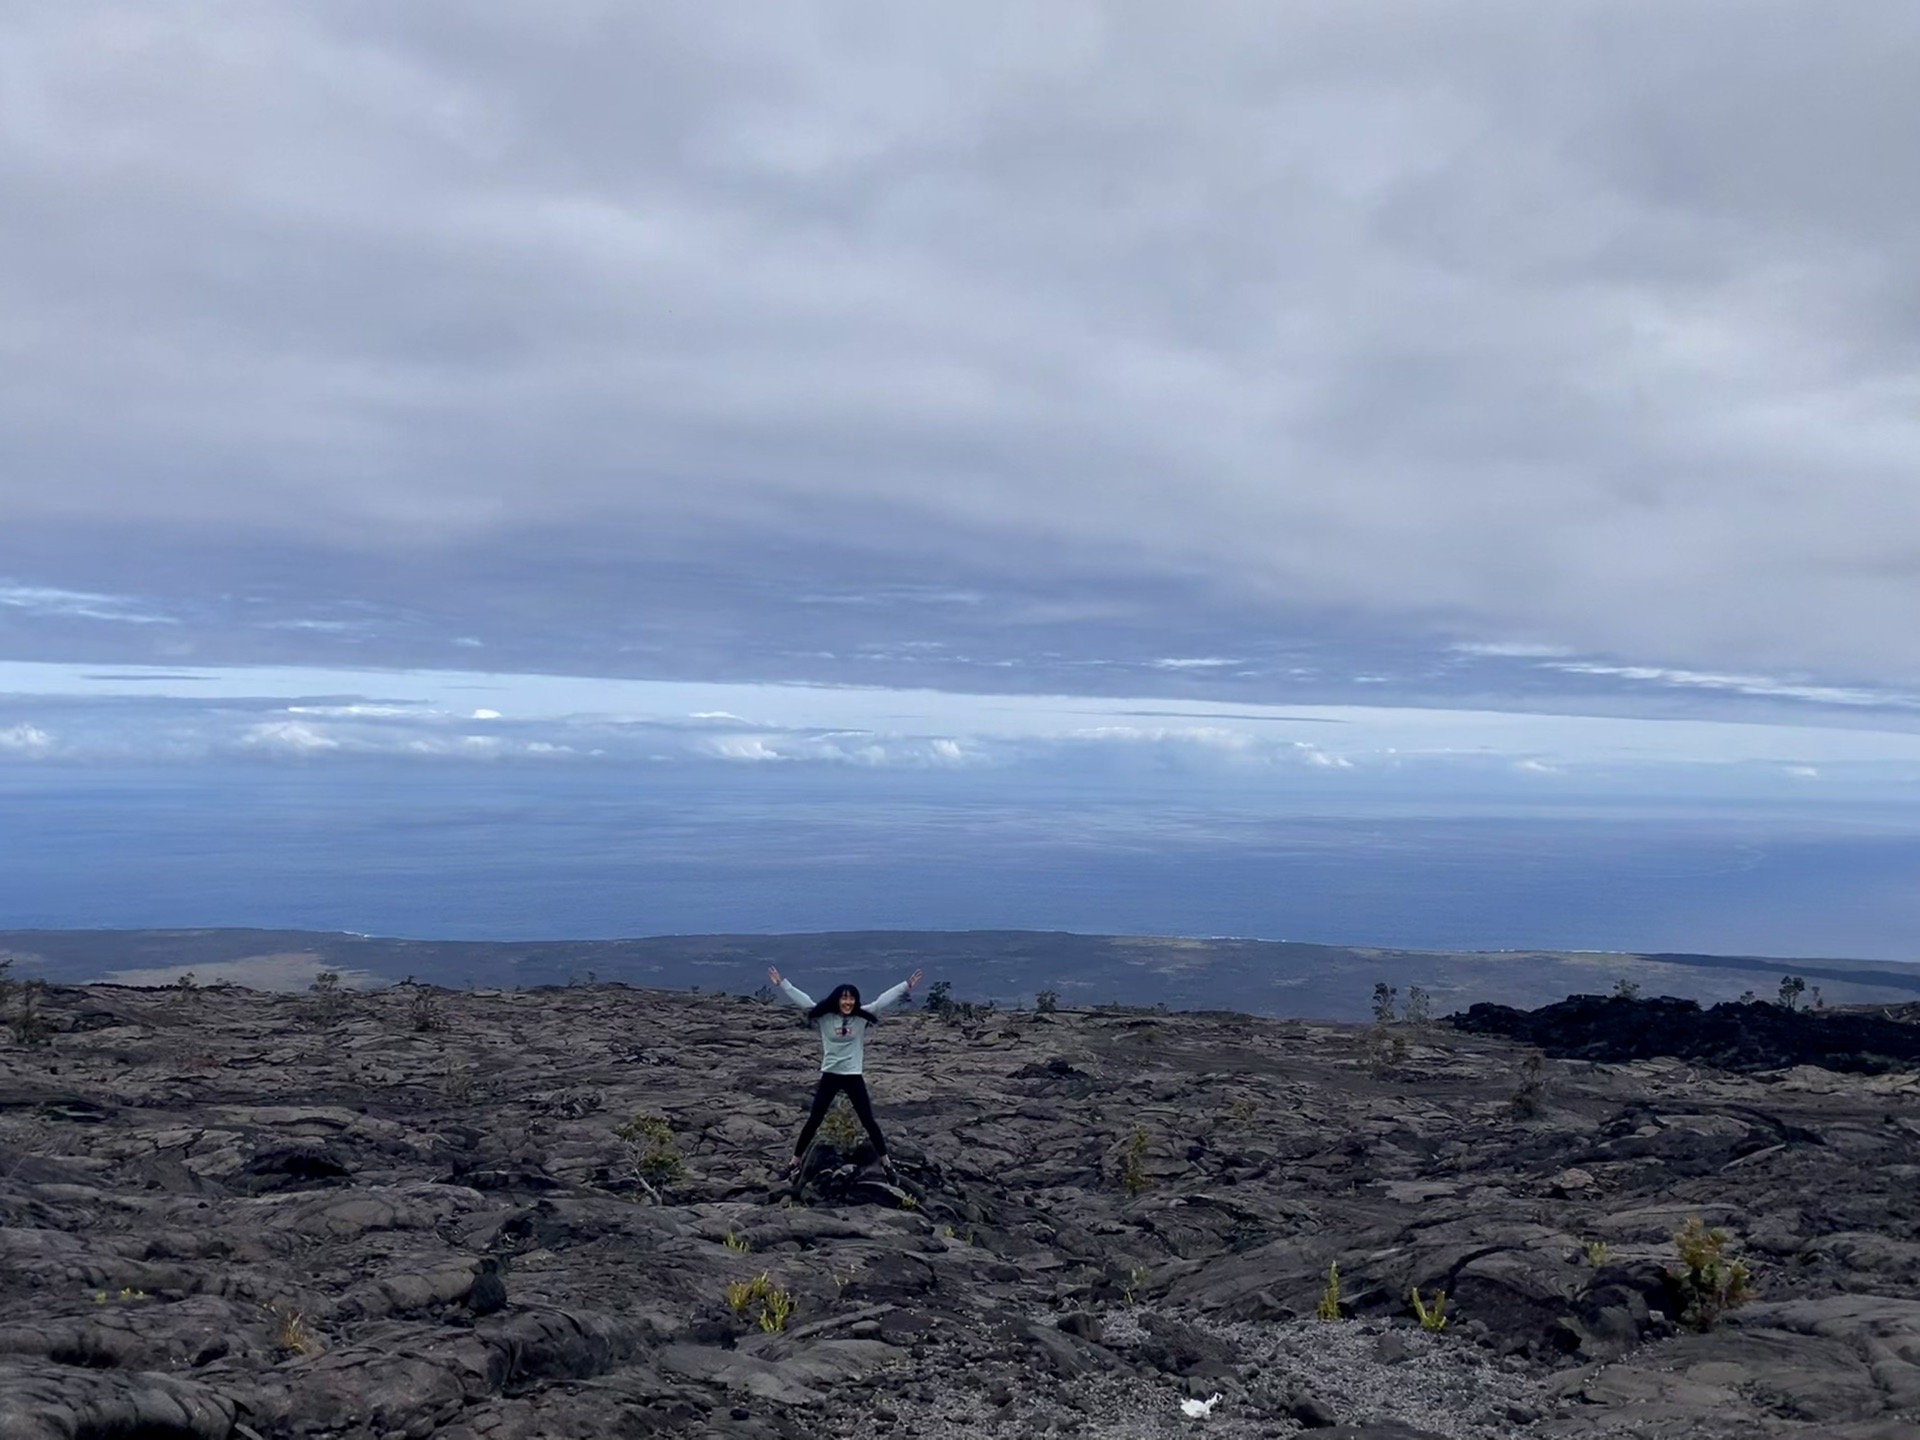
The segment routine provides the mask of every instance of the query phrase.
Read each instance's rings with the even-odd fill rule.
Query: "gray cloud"
[[[367,2],[265,7],[17,4],[0,23],[0,185],[0,532],[65,541],[0,556],[22,585],[118,588],[46,557],[127,554],[130,524],[188,538],[200,553],[334,553],[337,566],[431,574],[449,625],[508,590],[528,623],[599,608],[604,580],[580,575],[582,548],[670,556],[720,581],[679,597],[688,613],[770,555],[799,557],[762,574],[818,579],[817,551],[914,572],[928,592],[1045,594],[1057,575],[1094,576],[1106,624],[1148,595],[1187,595],[1192,631],[1221,615],[1332,614],[1413,634],[1555,644],[1657,666],[1780,670],[1886,684],[1918,679],[1920,299],[1920,179],[1903,155],[1920,117],[1911,71],[1920,13],[1890,0],[1819,13],[1784,3],[1205,6],[671,7]],[[1171,625],[1138,659],[1249,652]],[[269,619],[347,622],[293,606]],[[215,563],[181,585],[229,580]]]

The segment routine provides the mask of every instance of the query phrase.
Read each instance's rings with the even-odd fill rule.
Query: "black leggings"
[[[814,1095],[811,1110],[795,1146],[795,1156],[804,1155],[837,1095],[844,1092],[848,1096],[856,1115],[870,1137],[878,1155],[885,1157],[886,1145],[875,1118],[863,1075],[822,1072]]]

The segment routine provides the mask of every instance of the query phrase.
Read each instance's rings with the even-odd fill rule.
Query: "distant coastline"
[[[808,933],[676,935],[607,940],[487,941],[388,938],[324,931],[211,928],[187,930],[21,930],[0,932],[0,955],[13,958],[16,978],[160,987],[191,973],[198,984],[226,982],[260,990],[301,991],[327,970],[351,988],[378,988],[408,980],[449,988],[508,989],[600,983],[730,993],[754,991],[767,964],[828,983],[844,977],[871,985],[918,968],[950,984],[954,999],[1025,1009],[1045,990],[1069,1007],[1121,1004],[1317,1019],[1368,1019],[1376,984],[1387,985],[1401,1006],[1418,986],[1435,1016],[1483,1001],[1526,1007],[1625,985],[1646,996],[1670,995],[1712,1003],[1747,995],[1770,1000],[1788,974],[1806,982],[1805,1004],[1900,1004],[1920,998],[1920,964],[1828,958],[1541,950],[1435,951],[1242,939],[1107,935],[1018,930],[877,930]]]

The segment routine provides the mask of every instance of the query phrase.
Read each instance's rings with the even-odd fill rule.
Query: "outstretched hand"
[[[782,979],[777,969],[773,967],[769,967],[767,972],[772,985],[777,988],[782,984]]]
[[[911,991],[917,987],[923,976],[923,971],[917,969],[909,979],[907,983],[908,990]]]

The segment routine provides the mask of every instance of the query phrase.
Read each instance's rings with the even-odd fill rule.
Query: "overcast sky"
[[[1920,688],[1920,190],[1920,9],[1906,0],[1415,4],[627,5],[589,0],[123,4],[14,0],[0,22],[0,648],[13,657],[449,666],[1059,690],[1073,662],[1129,666],[1122,690],[1223,690],[1331,698],[1372,670],[1394,696],[1740,692],[1672,674],[1876,692]]]

